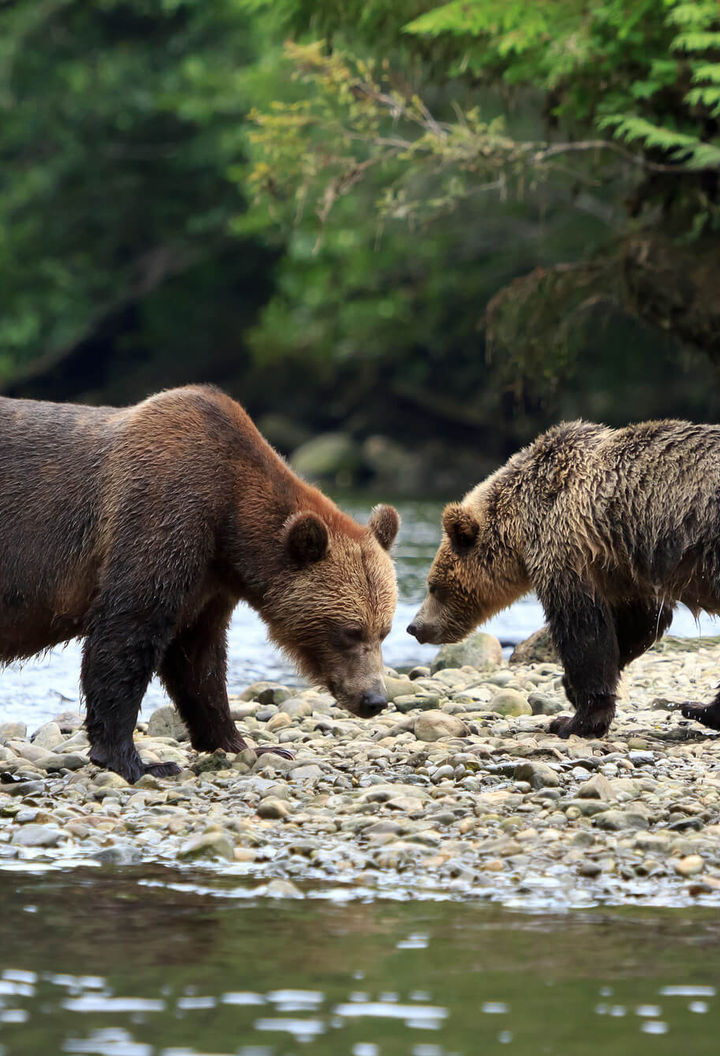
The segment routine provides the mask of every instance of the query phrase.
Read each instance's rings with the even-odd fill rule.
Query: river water
[[[430,662],[437,647],[419,645],[405,630],[424,594],[425,578],[440,538],[441,504],[405,501],[399,505],[403,523],[394,551],[398,576],[399,600],[392,630],[384,646],[384,661],[393,668]],[[26,721],[31,730],[65,710],[79,710],[80,644],[72,642],[22,664],[13,664],[0,673],[0,722],[13,719]],[[229,637],[229,691],[235,694],[257,679],[272,679],[288,684],[298,683],[298,679],[292,667],[268,641],[264,625],[258,616],[245,605],[239,605],[234,614]],[[534,597],[527,597],[487,623],[484,628],[494,634],[508,647],[524,639],[544,622],[541,608]],[[690,636],[718,633],[716,621],[703,615],[697,623],[686,609],[679,609],[670,633]],[[144,715],[169,701],[156,678],[150,685],[143,704]],[[363,522],[368,518],[370,501],[340,500],[342,506]]]
[[[165,872],[137,874],[104,870],[61,877],[1,874],[0,1052],[7,1056],[58,1056],[64,1052],[116,1056],[468,1056],[505,1053],[521,1056],[676,1056],[715,1056],[720,1028],[720,926],[715,912],[642,909],[578,912],[561,916],[519,914],[476,903],[335,901],[331,892],[297,901],[244,898],[238,890],[211,889]]]

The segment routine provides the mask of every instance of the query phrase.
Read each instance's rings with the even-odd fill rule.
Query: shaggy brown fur
[[[171,773],[174,765],[143,766],[131,739],[149,677],[157,670],[186,724],[195,748],[239,750],[245,746],[231,719],[226,694],[226,633],[233,607],[242,599],[259,611],[274,638],[310,677],[326,684],[345,707],[359,715],[375,715],[385,704],[380,642],[390,627],[396,601],[394,572],[388,553],[400,521],[392,507],[378,507],[363,528],[315,489],[298,479],[264,440],[240,405],[210,387],[194,386],[160,393],[131,408],[115,409],[0,399],[0,663],[22,658],[79,635],[85,638],[81,676],[93,760],[135,781],[143,772]]]
[[[720,427],[675,421],[647,422],[616,430],[580,421],[551,428],[458,503],[446,507],[443,520],[444,536],[428,577],[428,595],[408,630],[421,641],[458,641],[477,625],[534,588],[546,612],[554,643],[565,669],[564,685],[576,715],[554,720],[550,728],[561,735],[605,735],[614,715],[619,671],[656,641],[670,625],[674,604],[683,603],[693,612],[720,613]],[[710,705],[685,705],[682,713],[720,730],[720,692]]]

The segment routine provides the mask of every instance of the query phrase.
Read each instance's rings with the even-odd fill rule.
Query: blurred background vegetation
[[[615,424],[664,414],[716,420],[720,355],[720,8],[715,0],[453,0],[85,0],[0,0],[0,391],[15,396],[130,402],[159,388],[194,380],[217,382],[242,401],[280,451],[296,452],[297,467],[320,480],[397,492],[455,494],[552,421],[577,414]]]

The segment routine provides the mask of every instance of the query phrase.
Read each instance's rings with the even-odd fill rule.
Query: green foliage
[[[485,457],[501,459],[508,432],[524,441],[536,430],[539,405],[549,414],[565,379],[577,368],[576,355],[557,355],[538,338],[538,356],[532,361],[500,351],[505,332],[496,334],[498,353],[487,354],[483,321],[485,304],[527,266],[551,267],[560,253],[578,253],[602,237],[602,224],[590,217],[569,218],[561,203],[547,199],[539,209],[509,201],[479,213],[472,199],[434,221],[411,225],[368,225],[363,218],[372,219],[376,174],[337,202],[318,244],[316,219],[308,214],[297,224],[279,268],[277,293],[264,311],[251,337],[257,365],[271,363],[283,371],[310,374],[320,395],[325,427],[338,423],[367,431],[389,432],[409,444],[428,443],[433,436],[450,436],[461,442],[482,435]],[[296,393],[295,408],[303,398]]]
[[[390,62],[367,55],[361,59],[334,43],[291,44],[286,52],[303,99],[299,105],[276,101],[271,111],[255,112],[253,187],[259,196],[268,195],[278,218],[315,213],[322,226],[338,201],[368,179],[377,190],[376,211],[383,221],[400,219],[412,224],[451,209],[481,193],[541,203],[549,195],[609,218],[607,260],[616,260],[614,244],[623,234],[622,221],[609,201],[626,200],[634,217],[625,234],[644,221],[674,237],[692,239],[720,228],[720,62],[720,8],[709,0],[689,3],[678,0],[539,0],[531,5],[518,0],[455,0],[422,12],[403,27],[408,41],[442,43],[449,57],[446,81],[423,84],[423,68],[414,67],[414,81]],[[559,314],[567,299],[552,282],[549,299]],[[568,271],[563,287],[584,272],[582,268]],[[541,108],[551,123],[544,135],[539,117]],[[345,24],[339,13],[334,21],[341,34]],[[537,102],[535,120],[524,120]],[[532,330],[534,311],[530,308],[526,320]]]
[[[466,43],[465,66],[483,77],[501,77],[509,84],[532,82],[551,94],[553,115],[576,121],[592,121],[600,130],[611,129],[616,138],[668,156],[688,170],[720,167],[720,141],[717,128],[706,129],[706,117],[716,118],[720,112],[720,93],[715,86],[720,78],[720,64],[709,60],[720,48],[720,10],[714,1],[689,3],[676,0],[618,0],[590,5],[572,0],[529,5],[513,1],[499,6],[492,0],[455,0],[413,21],[407,31],[435,37],[450,32]],[[687,89],[688,76],[698,86]]]
[[[720,65],[711,60],[720,17],[715,3],[688,4],[672,0],[617,0],[589,6],[579,0],[556,0],[528,5],[518,0],[457,0],[419,15],[404,28],[415,38],[455,39],[454,84],[466,85],[468,72],[495,86],[514,86],[514,106],[524,85],[546,92],[546,110],[567,128],[567,139],[527,137],[507,122],[511,109],[487,118],[498,102],[486,93],[479,108],[477,91],[462,89],[462,111],[454,94],[455,118],[435,117],[418,92],[386,62],[362,60],[320,41],[289,45],[286,53],[303,92],[302,103],[275,102],[271,111],[256,112],[254,189],[304,208],[309,202],[323,223],[338,198],[352,189],[371,169],[384,171],[385,183],[378,203],[383,214],[402,219],[448,208],[463,197],[485,189],[522,196],[550,178],[561,181],[563,172],[579,180],[612,180],[620,187],[654,173],[666,173],[676,186],[671,195],[656,181],[654,193],[665,210],[671,199],[675,226],[693,235],[720,224],[719,204],[691,174],[720,169],[720,139],[716,118],[720,110]],[[584,126],[613,137],[583,141],[577,134]],[[646,197],[648,213],[658,203]],[[588,165],[582,156],[594,152]]]
[[[717,5],[703,0],[463,0],[438,6],[429,0],[121,0],[12,0],[0,6],[0,386],[22,385],[22,377],[46,378],[45,395],[56,396],[53,367],[80,358],[78,390],[95,398],[130,399],[160,385],[201,377],[238,387],[254,412],[283,409],[315,427],[394,432],[410,442],[424,426],[500,455],[557,408],[603,318],[618,320],[641,300],[655,306],[641,318],[688,340],[718,331],[714,312],[701,310],[714,277],[711,233],[717,228],[720,86]],[[648,293],[655,250],[650,231],[672,247],[684,238],[703,250],[702,267],[672,270]],[[592,375],[593,390],[609,392],[620,356]],[[649,339],[642,362],[654,363]],[[634,238],[635,256],[622,250]]]
[[[40,356],[59,356],[97,325],[102,318],[131,301],[144,298],[167,279],[212,258],[228,240],[233,217],[244,210],[243,192],[228,175],[228,167],[241,156],[244,142],[243,118],[248,108],[247,70],[254,59],[261,27],[252,25],[248,11],[255,5],[231,0],[91,0],[21,0],[0,6],[0,166],[0,281],[3,292],[0,319],[0,379]]]
[[[720,49],[720,29],[720,11],[717,4],[710,2],[690,3],[664,0],[667,10],[665,24],[680,30],[670,41],[669,48],[685,60],[677,66],[676,78],[672,80],[668,77],[646,82],[648,89],[645,98],[649,99],[659,91],[678,88],[677,82],[690,80],[697,86],[684,91],[681,105],[676,104],[673,125],[659,126],[636,113],[609,113],[599,121],[600,127],[612,128],[616,137],[630,143],[639,143],[647,150],[656,148],[684,167],[693,170],[720,169],[720,138],[715,127],[712,143],[701,133],[709,118],[720,117],[720,62],[708,62],[709,55]],[[636,87],[634,93],[636,99],[641,98]],[[686,129],[675,127],[677,123]]]
[[[472,190],[466,176],[489,181],[493,188],[523,175],[525,148],[507,134],[502,116],[485,121],[476,107],[465,111],[461,122],[450,124],[435,121],[418,95],[397,90],[378,62],[353,59],[336,50],[328,54],[320,41],[305,45],[287,44],[285,53],[294,66],[294,77],[304,93],[299,102],[274,102],[268,110],[250,113],[257,128],[249,134],[256,161],[247,182],[259,201],[267,194],[274,216],[292,215],[296,221],[309,206],[324,223],[336,203],[372,170],[379,170],[384,178],[378,202],[381,213],[396,219],[436,212],[454,204],[457,197]]]

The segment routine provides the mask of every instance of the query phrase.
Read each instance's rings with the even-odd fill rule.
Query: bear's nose
[[[376,715],[385,708],[387,702],[386,698],[383,694],[373,691],[366,691],[361,696],[359,701],[357,714],[361,717],[372,717]]]
[[[414,622],[412,622],[406,629],[408,633],[416,638],[418,642],[422,644],[425,640],[421,629],[419,625]]]

